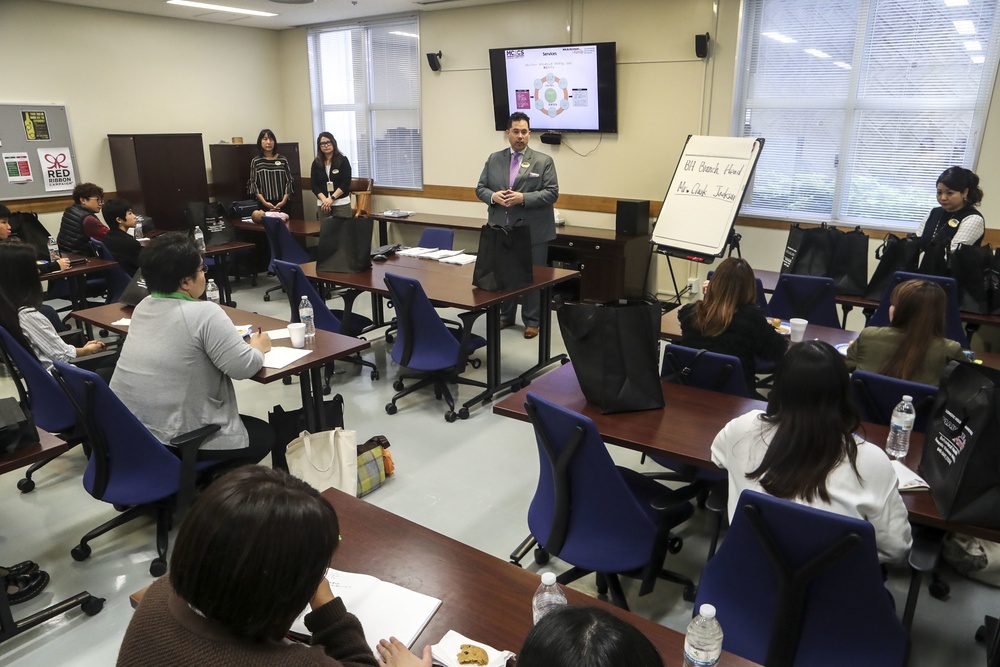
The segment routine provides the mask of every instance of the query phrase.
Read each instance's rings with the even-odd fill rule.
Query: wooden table
[[[49,459],[68,451],[68,444],[60,438],[40,428],[36,427],[39,437],[39,443],[28,446],[9,453],[0,454],[0,475],[32,464],[38,461]]]
[[[343,539],[331,561],[333,568],[370,575],[443,600],[441,604],[413,645],[418,653],[425,645],[436,644],[450,629],[500,650],[519,651],[532,625],[531,599],[539,583],[539,576],[339,491],[331,489],[322,494],[336,509]],[[684,635],[675,631],[567,587],[566,592],[570,604],[602,608],[636,626],[657,647],[667,667],[682,667]],[[754,664],[724,651],[719,667],[750,667]],[[141,592],[131,596],[133,607],[141,598]]]
[[[322,386],[322,367],[338,359],[350,356],[370,347],[370,343],[362,339],[317,330],[315,342],[310,347],[311,353],[280,369],[263,368],[250,379],[264,385],[294,375],[299,375],[302,401],[310,431],[316,432],[326,428],[324,416]],[[132,318],[133,307],[117,303],[70,313],[74,318],[124,336],[128,334],[128,325],[112,324],[123,318]],[[248,324],[265,331],[287,328],[286,321],[226,306],[221,306],[236,326]],[[290,347],[290,339],[273,340],[272,345]]]
[[[549,267],[533,266],[534,279],[532,284],[523,288],[501,292],[482,290],[472,285],[473,263],[462,266],[411,257],[392,256],[387,261],[373,264],[372,269],[358,273],[342,273],[317,271],[315,262],[302,264],[301,268],[307,278],[317,282],[343,286],[384,296],[389,294],[383,278],[387,272],[418,279],[429,299],[438,307],[453,307],[462,311],[459,316],[463,323],[463,350],[467,347],[467,338],[475,321],[485,312],[487,319],[487,387],[483,392],[465,402],[458,414],[463,419],[468,417],[470,407],[479,402],[486,404],[499,392],[509,388],[515,389],[552,363],[565,359],[565,355],[551,356],[552,321],[550,308],[541,308],[538,342],[538,363],[509,381],[502,381],[500,359],[500,303],[537,289],[542,290],[541,303],[549,303],[552,285],[578,277],[579,272]],[[372,313],[377,327],[385,324],[380,305]],[[345,318],[349,317],[353,299],[345,298]],[[464,365],[464,359],[459,359],[459,369]]]

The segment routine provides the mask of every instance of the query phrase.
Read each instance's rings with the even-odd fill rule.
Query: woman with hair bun
[[[980,177],[970,170],[959,166],[954,166],[945,170],[939,177],[936,182],[938,207],[932,209],[917,231],[921,247],[925,253],[920,265],[920,272],[937,275],[948,275],[947,256],[960,245],[981,245],[984,236],[985,224],[983,216],[975,207],[982,201],[984,194],[979,185]]]

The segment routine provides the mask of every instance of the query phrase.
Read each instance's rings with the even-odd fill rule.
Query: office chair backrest
[[[334,333],[341,333],[342,327],[341,320],[332,312],[316,289],[305,276],[298,264],[280,260],[275,260],[273,264],[276,273],[289,301],[292,322],[299,322],[299,302],[304,294],[309,300],[314,310],[314,322],[317,329]]]
[[[764,288],[760,278],[755,278],[755,284],[756,288],[755,293],[755,303],[766,315],[769,314],[769,308]],[[707,275],[707,279],[711,280],[714,275],[715,271],[710,271]],[[700,294],[700,286],[698,289]]]
[[[121,296],[130,284],[132,277],[119,265],[107,269],[101,272],[102,276],[106,279],[107,289],[106,303],[114,303],[118,302]],[[90,242],[94,249],[97,257],[105,260],[117,262],[117,260],[106,246],[100,241],[96,239],[90,239]]]
[[[354,204],[353,209],[355,217],[365,216],[371,214],[371,202],[373,187],[373,179],[369,178],[352,178],[350,185],[351,195],[354,199]]]
[[[860,412],[863,420],[886,425],[890,424],[892,413],[903,395],[911,395],[916,412],[914,431],[923,433],[926,429],[926,425],[938,391],[937,386],[907,381],[861,370],[855,370],[851,375],[851,394],[853,402]]]
[[[71,431],[76,424],[76,416],[71,405],[53,377],[45,371],[41,363],[34,354],[22,347],[5,328],[0,327],[0,347],[6,363],[15,367],[23,383],[14,378],[20,401],[30,409],[36,424],[50,433],[65,433]]]
[[[664,349],[661,378],[675,383],[742,397],[750,397],[741,361],[739,357],[694,349],[674,344],[667,344]]]
[[[85,430],[92,449],[83,480],[85,489],[94,497],[105,502],[130,506],[149,503],[170,496],[178,491],[180,459],[161,444],[118,398],[98,375],[73,365],[55,361],[53,373],[73,407],[79,422]]]
[[[441,370],[455,366],[458,362],[460,343],[440,318],[417,279],[386,272],[384,279],[397,313],[398,337],[390,352],[393,360],[405,367],[417,370]]]
[[[309,255],[296,241],[282,219],[266,215],[261,219],[271,250],[271,263],[278,260],[299,264],[311,261]]]
[[[959,343],[964,348],[969,348],[969,340],[962,323],[959,307],[957,284],[954,278],[898,271],[894,273],[877,309],[868,320],[867,326],[886,326],[890,325],[889,312],[891,295],[896,286],[909,280],[923,280],[937,283],[944,289],[946,296],[944,336]]]
[[[787,320],[793,318],[803,318],[813,324],[830,327],[842,328],[837,314],[834,283],[832,278],[789,274],[783,274],[779,277],[769,303],[770,316]]]
[[[641,507],[613,461],[592,420],[529,392],[526,398],[526,408],[535,430],[540,466],[538,484],[529,508],[528,521],[531,533],[547,551],[587,570],[602,571],[603,560],[611,553],[619,563],[619,572],[642,567],[649,561],[656,535],[656,526],[645,509]],[[621,563],[622,558],[634,558],[632,563]]]
[[[424,248],[436,248],[442,250],[449,250],[453,249],[454,239],[454,231],[450,229],[428,227],[424,229],[418,242],[418,246]]]
[[[702,573],[695,608],[705,602],[714,604],[725,632],[723,649],[769,667],[841,667],[852,663],[901,667],[906,654],[907,636],[884,585],[878,560],[873,527],[868,522],[746,490],[741,495],[730,528],[723,543]]]

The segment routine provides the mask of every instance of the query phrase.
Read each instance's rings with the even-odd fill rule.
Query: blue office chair
[[[133,279],[120,265],[111,267],[103,271],[102,274],[106,283],[106,294],[105,303],[117,303],[121,296],[132,280]],[[100,241],[96,239],[91,239],[90,242],[95,251],[95,253],[99,258],[110,261],[117,261],[108,248]]]
[[[454,237],[454,231],[450,229],[428,227],[424,229],[417,244],[418,247],[427,248],[436,248],[440,250],[449,250],[453,249]],[[394,335],[398,328],[398,324],[394,316],[387,327],[384,335],[387,343],[392,343],[394,339]],[[460,323],[450,320],[445,320],[449,326],[460,327]],[[395,307],[394,303],[389,299],[386,305],[391,309]]]
[[[277,273],[274,264],[276,260],[288,262],[296,265],[310,262],[314,259],[295,239],[281,218],[270,216],[264,216],[261,220],[267,238],[271,256],[268,267],[270,272]],[[282,284],[265,290],[264,301],[270,301],[270,293],[280,289],[284,289]]]
[[[663,569],[666,554],[680,551],[683,542],[670,531],[693,514],[689,494],[674,491],[635,471],[615,465],[592,420],[529,392],[526,401],[526,409],[535,431],[540,467],[538,484],[528,512],[529,536],[524,553],[536,539],[540,547],[535,556],[537,562],[547,562],[549,556],[556,556],[573,567],[558,577],[559,583],[566,584],[592,572],[596,573],[599,594],[610,593],[613,603],[624,609],[628,607],[618,576],[623,575],[641,579],[640,597],[652,591],[658,577],[683,585],[685,600],[694,599],[695,587],[691,579]]]
[[[76,426],[76,416],[70,404],[52,376],[45,371],[41,363],[32,352],[26,349],[4,328],[0,326],[0,352],[14,382],[21,405],[29,408],[37,426],[60,437],[72,447],[83,442],[84,438]],[[36,487],[32,475],[59,455],[37,462],[30,466],[22,479],[17,482],[17,488],[23,493],[29,493]]]
[[[288,298],[292,322],[299,322],[299,302],[304,294],[309,300],[314,310],[314,322],[317,329],[349,336],[356,336],[367,327],[373,325],[371,320],[359,314],[352,313],[349,320],[344,321],[344,311],[330,309],[315,287],[306,278],[299,265],[277,259],[272,264]],[[375,363],[361,359],[360,353],[343,359],[344,361],[371,368],[370,378],[376,380],[380,377]],[[323,394],[330,393],[329,381],[333,371],[333,364],[326,367]]]
[[[95,499],[127,509],[105,523],[87,533],[70,552],[75,561],[83,561],[91,555],[90,540],[145,514],[155,513],[158,557],[149,565],[152,576],[161,576],[167,569],[168,534],[171,527],[173,510],[183,511],[193,498],[198,474],[206,472],[220,463],[216,461],[197,462],[197,451],[205,439],[220,429],[219,424],[211,424],[174,438],[170,444],[179,450],[179,455],[171,451],[154,437],[95,373],[55,360],[53,372],[86,435],[92,451],[83,478],[83,486]]]
[[[437,313],[417,279],[386,273],[384,280],[397,309],[398,336],[391,350],[391,358],[401,366],[417,372],[417,375],[400,375],[392,385],[398,392],[384,409],[391,415],[397,412],[396,402],[401,398],[428,385],[433,385],[436,398],[445,400],[448,406],[445,418],[450,423],[458,417],[465,419],[469,416],[468,406],[464,406],[456,413],[454,399],[448,386],[451,383],[485,387],[485,383],[462,377],[468,355],[487,344],[485,339],[468,331],[449,328]],[[418,379],[416,383],[407,388],[403,382],[408,379]],[[467,340],[463,350],[462,339],[467,333]]]
[[[830,327],[842,328],[836,309],[836,296],[833,279],[825,277],[806,276],[791,274],[781,274],[778,279],[769,303],[770,316],[784,320],[795,318],[803,318],[813,324]]]
[[[926,429],[927,422],[938,391],[937,386],[903,380],[861,370],[855,370],[851,375],[851,393],[853,402],[858,409],[863,420],[879,424],[890,425],[893,410],[904,394],[912,397],[916,415],[914,431],[923,433]]]
[[[903,282],[910,280],[924,280],[938,283],[944,290],[946,295],[945,322],[944,336],[959,343],[966,350],[969,346],[969,338],[963,326],[959,306],[957,283],[953,278],[898,271],[894,273],[889,283],[876,310],[867,321],[867,326],[886,326],[890,325],[889,312],[891,295],[896,286]]]
[[[908,637],[884,585],[871,523],[746,490],[742,493],[726,539],[702,573],[695,608],[704,602],[713,604],[724,631],[723,649],[747,659],[771,667],[829,667],[858,664],[902,667],[907,656]]]

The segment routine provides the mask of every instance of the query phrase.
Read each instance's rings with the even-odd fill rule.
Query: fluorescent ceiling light
[[[974,64],[983,64],[985,61],[985,56],[973,56],[972,55],[971,60]]]
[[[851,65],[847,63],[840,61],[834,61],[833,64],[838,67],[846,70],[850,70],[851,69]]]
[[[779,42],[782,43],[795,43],[798,41],[794,39],[782,34],[783,33],[773,32],[766,32],[760,33],[764,36]]]
[[[807,49],[802,50],[808,54],[818,58],[830,58],[830,55],[817,49],[811,48]]]
[[[967,41],[963,43],[967,51],[981,51],[982,47],[979,41],[971,40],[973,41]]]
[[[976,34],[976,29],[973,21],[969,20],[958,20],[953,22],[953,24],[958,33],[962,35],[972,35]]]
[[[222,6],[208,3],[196,2],[189,0],[167,0],[167,4],[217,11],[263,17],[272,17],[278,15],[275,13],[246,9]]]
[[[964,6],[968,6],[968,0],[945,0],[944,4],[949,7]]]

